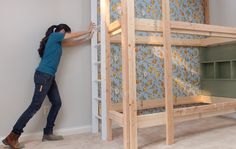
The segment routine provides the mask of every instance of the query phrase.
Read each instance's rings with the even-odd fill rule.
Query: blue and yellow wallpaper
[[[164,71],[163,48],[158,46],[141,45],[137,45],[136,52],[137,92],[137,100],[159,99],[164,97]],[[197,95],[199,92],[200,77],[199,50],[198,48],[184,47],[173,47],[172,50],[173,74],[174,95],[179,97],[182,96],[188,96]],[[204,8],[203,10],[202,0],[170,0],[171,16],[171,20],[181,21],[185,21],[199,23],[204,23]],[[115,102],[121,102],[122,98],[122,77],[121,56],[120,45],[111,45],[111,63],[112,93],[112,100]],[[136,14],[136,18],[144,18],[160,20],[162,15],[161,14],[161,0],[135,0]],[[113,21],[119,18],[121,11],[121,6],[120,0],[111,0],[111,20]],[[172,38],[202,38],[197,36],[174,34]],[[138,32],[135,34],[143,36],[151,35],[160,36],[160,34],[156,33],[152,33]]]

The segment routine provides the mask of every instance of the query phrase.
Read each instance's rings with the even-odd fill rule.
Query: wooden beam
[[[210,20],[209,7],[209,0],[203,0],[204,16],[204,23],[206,24],[210,24]]]
[[[176,106],[177,105],[182,105],[198,103],[211,103],[211,100],[213,99],[206,97],[208,96],[201,97],[203,96],[194,96],[192,97],[182,97],[174,98],[173,104]],[[164,107],[165,105],[165,100],[163,99],[150,99],[148,100],[138,100],[137,103],[137,108],[138,110],[142,110],[156,108]],[[112,106],[112,110],[120,112],[124,112],[123,111],[122,103],[113,103]]]
[[[145,128],[164,125],[166,124],[166,116],[165,112],[161,112],[161,113],[150,114],[144,115],[139,115],[138,118],[138,128]]]
[[[236,101],[236,98],[221,97],[209,96],[201,96],[204,98],[210,98],[212,104],[213,103],[218,103],[221,102],[219,103],[226,102],[231,102]]]
[[[121,21],[119,20],[117,20],[113,22],[108,25],[109,34],[110,33],[111,33],[121,28]],[[109,21],[110,21],[110,20],[109,19]]]
[[[121,2],[122,8],[122,15],[121,17],[122,21],[121,25],[122,30],[121,34],[122,60],[122,77],[123,99],[123,109],[124,124],[123,131],[124,148],[127,149],[137,149],[137,114],[136,93],[136,63],[135,59],[136,55],[135,50],[135,9],[134,0],[122,0]]]
[[[162,32],[163,30],[163,28],[162,21],[158,20],[148,19],[136,19],[135,23],[136,25],[135,24],[135,29],[138,31],[153,32]]]
[[[123,114],[120,113],[115,111],[110,111],[109,113],[111,114],[109,115],[110,119],[111,119],[115,122],[120,126],[123,127],[124,125],[124,123]]]
[[[211,36],[220,37],[235,38],[236,34],[236,28],[230,27],[220,26],[203,24],[193,23],[177,21],[171,21],[171,32],[174,33],[178,33],[189,34],[198,35]],[[136,19],[136,31],[155,32],[162,32],[163,30],[163,21],[158,20],[146,19]]]
[[[107,127],[107,139],[108,141],[112,140],[112,121],[109,117],[109,111],[110,111],[112,107],[111,106],[111,86],[110,69],[111,71],[110,64],[110,58],[111,60],[110,51],[110,36],[109,32],[110,18],[110,0],[103,0],[103,8],[101,8],[105,10],[102,10],[105,15],[105,36],[106,56],[105,55],[106,59],[106,78],[102,78],[102,79],[106,79],[106,98],[107,120],[106,119]],[[104,107],[103,107],[101,108],[106,108]]]
[[[165,93],[165,98],[166,118],[166,142],[169,146],[170,145],[174,143],[174,126],[173,107],[173,91],[172,81],[173,83],[172,74],[172,67],[171,40],[171,31],[170,12],[170,5],[169,0],[162,0],[162,10],[163,30],[163,41],[165,53],[164,56],[164,69]]]
[[[110,33],[111,36],[114,36],[121,33],[121,29],[122,28],[118,29]]]
[[[201,113],[190,115],[183,116],[177,117],[175,118],[175,122],[178,123],[187,121],[200,119],[205,118],[217,116],[220,116],[228,114],[235,113],[236,111],[236,109],[234,108],[230,109],[227,109],[215,111],[211,111],[203,113]]]
[[[161,37],[147,36],[136,36],[136,44],[141,44],[156,45],[163,45],[163,38]]]
[[[202,45],[206,47],[209,46],[216,46],[220,45],[231,44],[236,43],[236,39],[228,38],[213,37],[210,37],[202,39],[201,38],[202,42],[201,40]]]
[[[171,21],[171,32],[174,33],[188,34],[197,35],[210,36],[217,37],[236,38],[236,28],[221,26],[212,25],[193,23],[177,21]],[[146,19],[136,19],[136,29],[137,31],[154,32],[162,32],[163,30],[163,21],[158,20]]]
[[[213,36],[205,39],[171,39],[171,44],[177,46],[194,46],[199,47],[212,46],[226,44],[234,43],[236,39],[236,28],[219,26],[211,25],[207,25],[194,23],[178,22],[173,21],[171,22],[172,28],[171,32],[173,33],[190,34],[194,35]],[[136,30],[139,31],[158,32],[162,32],[163,30],[162,25],[162,21],[147,19],[136,19]],[[160,37],[149,36],[145,37],[140,36],[136,36],[136,43],[139,44],[161,45],[163,45],[163,39]],[[120,38],[122,38],[118,35],[121,31],[121,29],[117,29],[119,25],[120,20],[117,20],[111,25],[113,29],[110,30],[114,30],[111,34],[112,37],[111,40],[112,43],[120,43]],[[98,40],[100,41],[100,37]]]
[[[191,31],[202,31],[211,32],[222,33],[235,35],[236,33],[236,28],[230,27],[221,26],[213,25],[202,24],[186,22],[176,21],[172,21],[171,24],[171,28],[174,29],[193,30]]]
[[[138,116],[138,128],[145,128],[157,126],[165,125],[166,120],[164,111],[160,113],[153,114],[143,115]],[[235,113],[236,111],[235,107],[230,109],[229,109],[214,111],[208,112],[195,114],[182,116],[175,116],[175,123],[178,123],[187,121],[200,119],[210,117],[219,116],[227,114]]]
[[[176,46],[191,47],[204,47],[221,45],[230,44],[236,43],[236,39],[232,38],[214,37],[207,37],[209,38],[195,39],[173,39],[172,37],[171,42],[172,46]],[[162,37],[150,36],[136,36],[136,44],[156,45],[160,46],[163,45],[163,39]],[[120,44],[121,42],[121,37],[120,35],[116,35],[116,36],[111,37],[111,43],[116,44]],[[98,40],[100,43],[100,39],[99,37]],[[117,31],[119,31],[118,29]],[[196,34],[198,34],[197,32]],[[100,33],[99,36],[100,37]]]
[[[224,33],[219,33],[207,31],[198,31],[192,30],[178,29],[174,29],[173,28],[172,33],[182,34],[197,35],[203,36],[214,37],[219,37],[230,38],[234,38],[235,40],[236,36],[235,35]]]
[[[171,44],[174,46],[179,46],[196,47],[205,47],[204,43],[203,45],[202,43],[202,39],[173,39],[172,37],[171,42]],[[136,36],[135,39],[136,37],[136,42],[137,46],[139,44],[156,45],[163,45],[163,39],[162,37],[150,36]],[[121,37],[118,35],[111,37],[111,43],[113,43],[117,44],[121,43]]]
[[[191,34],[201,35],[210,36],[223,37],[232,38],[236,38],[236,28],[220,26],[213,25],[209,25],[203,24],[193,23],[177,21],[173,21],[172,20],[171,25],[172,32],[178,33]]]
[[[177,117],[182,116],[195,114],[204,113],[215,111],[222,111],[230,109],[235,109],[236,107],[236,101],[231,101],[227,102],[223,102],[213,103],[209,105],[198,106],[194,107],[190,107],[178,109],[175,109],[175,116]]]
[[[212,101],[212,103],[208,105],[196,106],[183,108],[175,109],[174,112],[175,122],[181,122],[198,119],[215,116],[225,115],[226,114],[235,113],[236,111],[236,100],[231,98],[214,97],[210,97]],[[163,112],[159,113],[145,115],[142,115],[138,116],[138,128],[144,128],[149,127],[158,126],[166,124],[166,120],[165,113]],[[207,99],[209,97],[203,97]]]
[[[206,45],[204,39],[178,39],[172,38],[171,40],[171,44],[174,46],[178,46],[191,47],[205,47]],[[136,41],[136,45],[140,44],[153,45],[163,45],[163,39],[162,37],[152,36],[137,36],[135,37]],[[116,36],[111,37],[111,43],[116,44],[120,44],[121,42],[121,37],[120,35],[116,35]],[[99,43],[100,42],[100,38],[98,38]],[[117,30],[117,33],[121,31]]]
[[[137,36],[135,37],[136,41],[136,44],[141,44],[156,45],[163,45],[163,39],[162,37],[148,36]],[[118,35],[114,36],[111,38],[111,43],[113,43],[117,44],[121,43],[121,37]]]
[[[171,45],[173,46],[177,46],[192,47],[204,47],[206,46],[202,44],[202,39],[173,39],[172,37],[171,41]]]

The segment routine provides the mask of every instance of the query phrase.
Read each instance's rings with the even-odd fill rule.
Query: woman
[[[18,142],[19,136],[23,133],[23,129],[29,121],[40,108],[46,96],[47,95],[52,105],[47,118],[47,123],[45,129],[44,127],[44,132],[43,136],[42,141],[50,141],[61,140],[64,138],[61,136],[57,136],[53,134],[53,129],[56,118],[59,110],[61,106],[61,100],[58,89],[57,84],[55,80],[55,77],[62,53],[62,45],[68,45],[70,46],[75,45],[79,45],[91,39],[95,27],[93,23],[90,24],[88,31],[72,33],[71,34],[71,30],[69,26],[65,24],[54,25],[50,27],[47,31],[45,36],[42,40],[39,47],[38,51],[41,58],[41,62],[37,68],[34,77],[35,89],[31,104],[29,106],[26,110],[20,117],[14,126],[12,132],[2,141],[5,145],[9,145],[12,148],[16,149],[24,147]],[[75,38],[80,38],[77,40],[71,40]]]

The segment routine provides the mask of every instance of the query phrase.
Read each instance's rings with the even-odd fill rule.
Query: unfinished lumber
[[[164,49],[164,74],[165,80],[165,98],[166,118],[166,143],[169,145],[174,143],[174,125],[173,106],[173,93],[172,88],[173,90],[172,81],[172,65],[171,46],[171,41],[170,43],[171,35],[171,31],[170,12],[170,7],[169,0],[162,0],[162,13],[163,25],[163,29]]]
[[[137,115],[136,94],[136,63],[135,56],[136,58],[135,51],[135,18],[134,1],[132,0],[122,0],[122,18],[121,16],[122,21],[121,26],[122,32],[121,32],[122,62],[122,73],[123,101],[123,108],[124,126],[123,130],[124,134],[124,148],[127,149],[137,149]]]
[[[111,106],[111,86],[110,69],[110,58],[111,60],[110,51],[110,34],[109,30],[110,20],[110,0],[102,0],[102,13],[104,13],[105,17],[105,23],[104,21],[105,27],[105,47],[106,55],[105,53],[106,65],[106,78],[101,78],[106,80],[106,99],[106,107],[107,111],[106,112],[107,118],[106,122],[107,130],[107,139],[108,141],[112,140],[112,121],[109,117],[109,111],[110,111],[112,107]],[[103,106],[102,108],[104,108]]]

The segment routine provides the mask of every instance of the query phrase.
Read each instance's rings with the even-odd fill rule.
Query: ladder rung
[[[99,25],[97,25],[96,30],[98,33],[101,29],[101,26]]]
[[[94,81],[96,82],[101,82],[101,80],[99,79],[97,80]]]
[[[96,65],[98,65],[102,63],[99,61],[94,63]]]
[[[94,47],[98,49],[101,45],[100,43],[99,43],[94,46]]]
[[[101,101],[102,99],[98,97],[96,98],[94,98],[94,100]]]
[[[101,120],[103,118],[101,116],[97,115],[96,116],[97,118]]]

